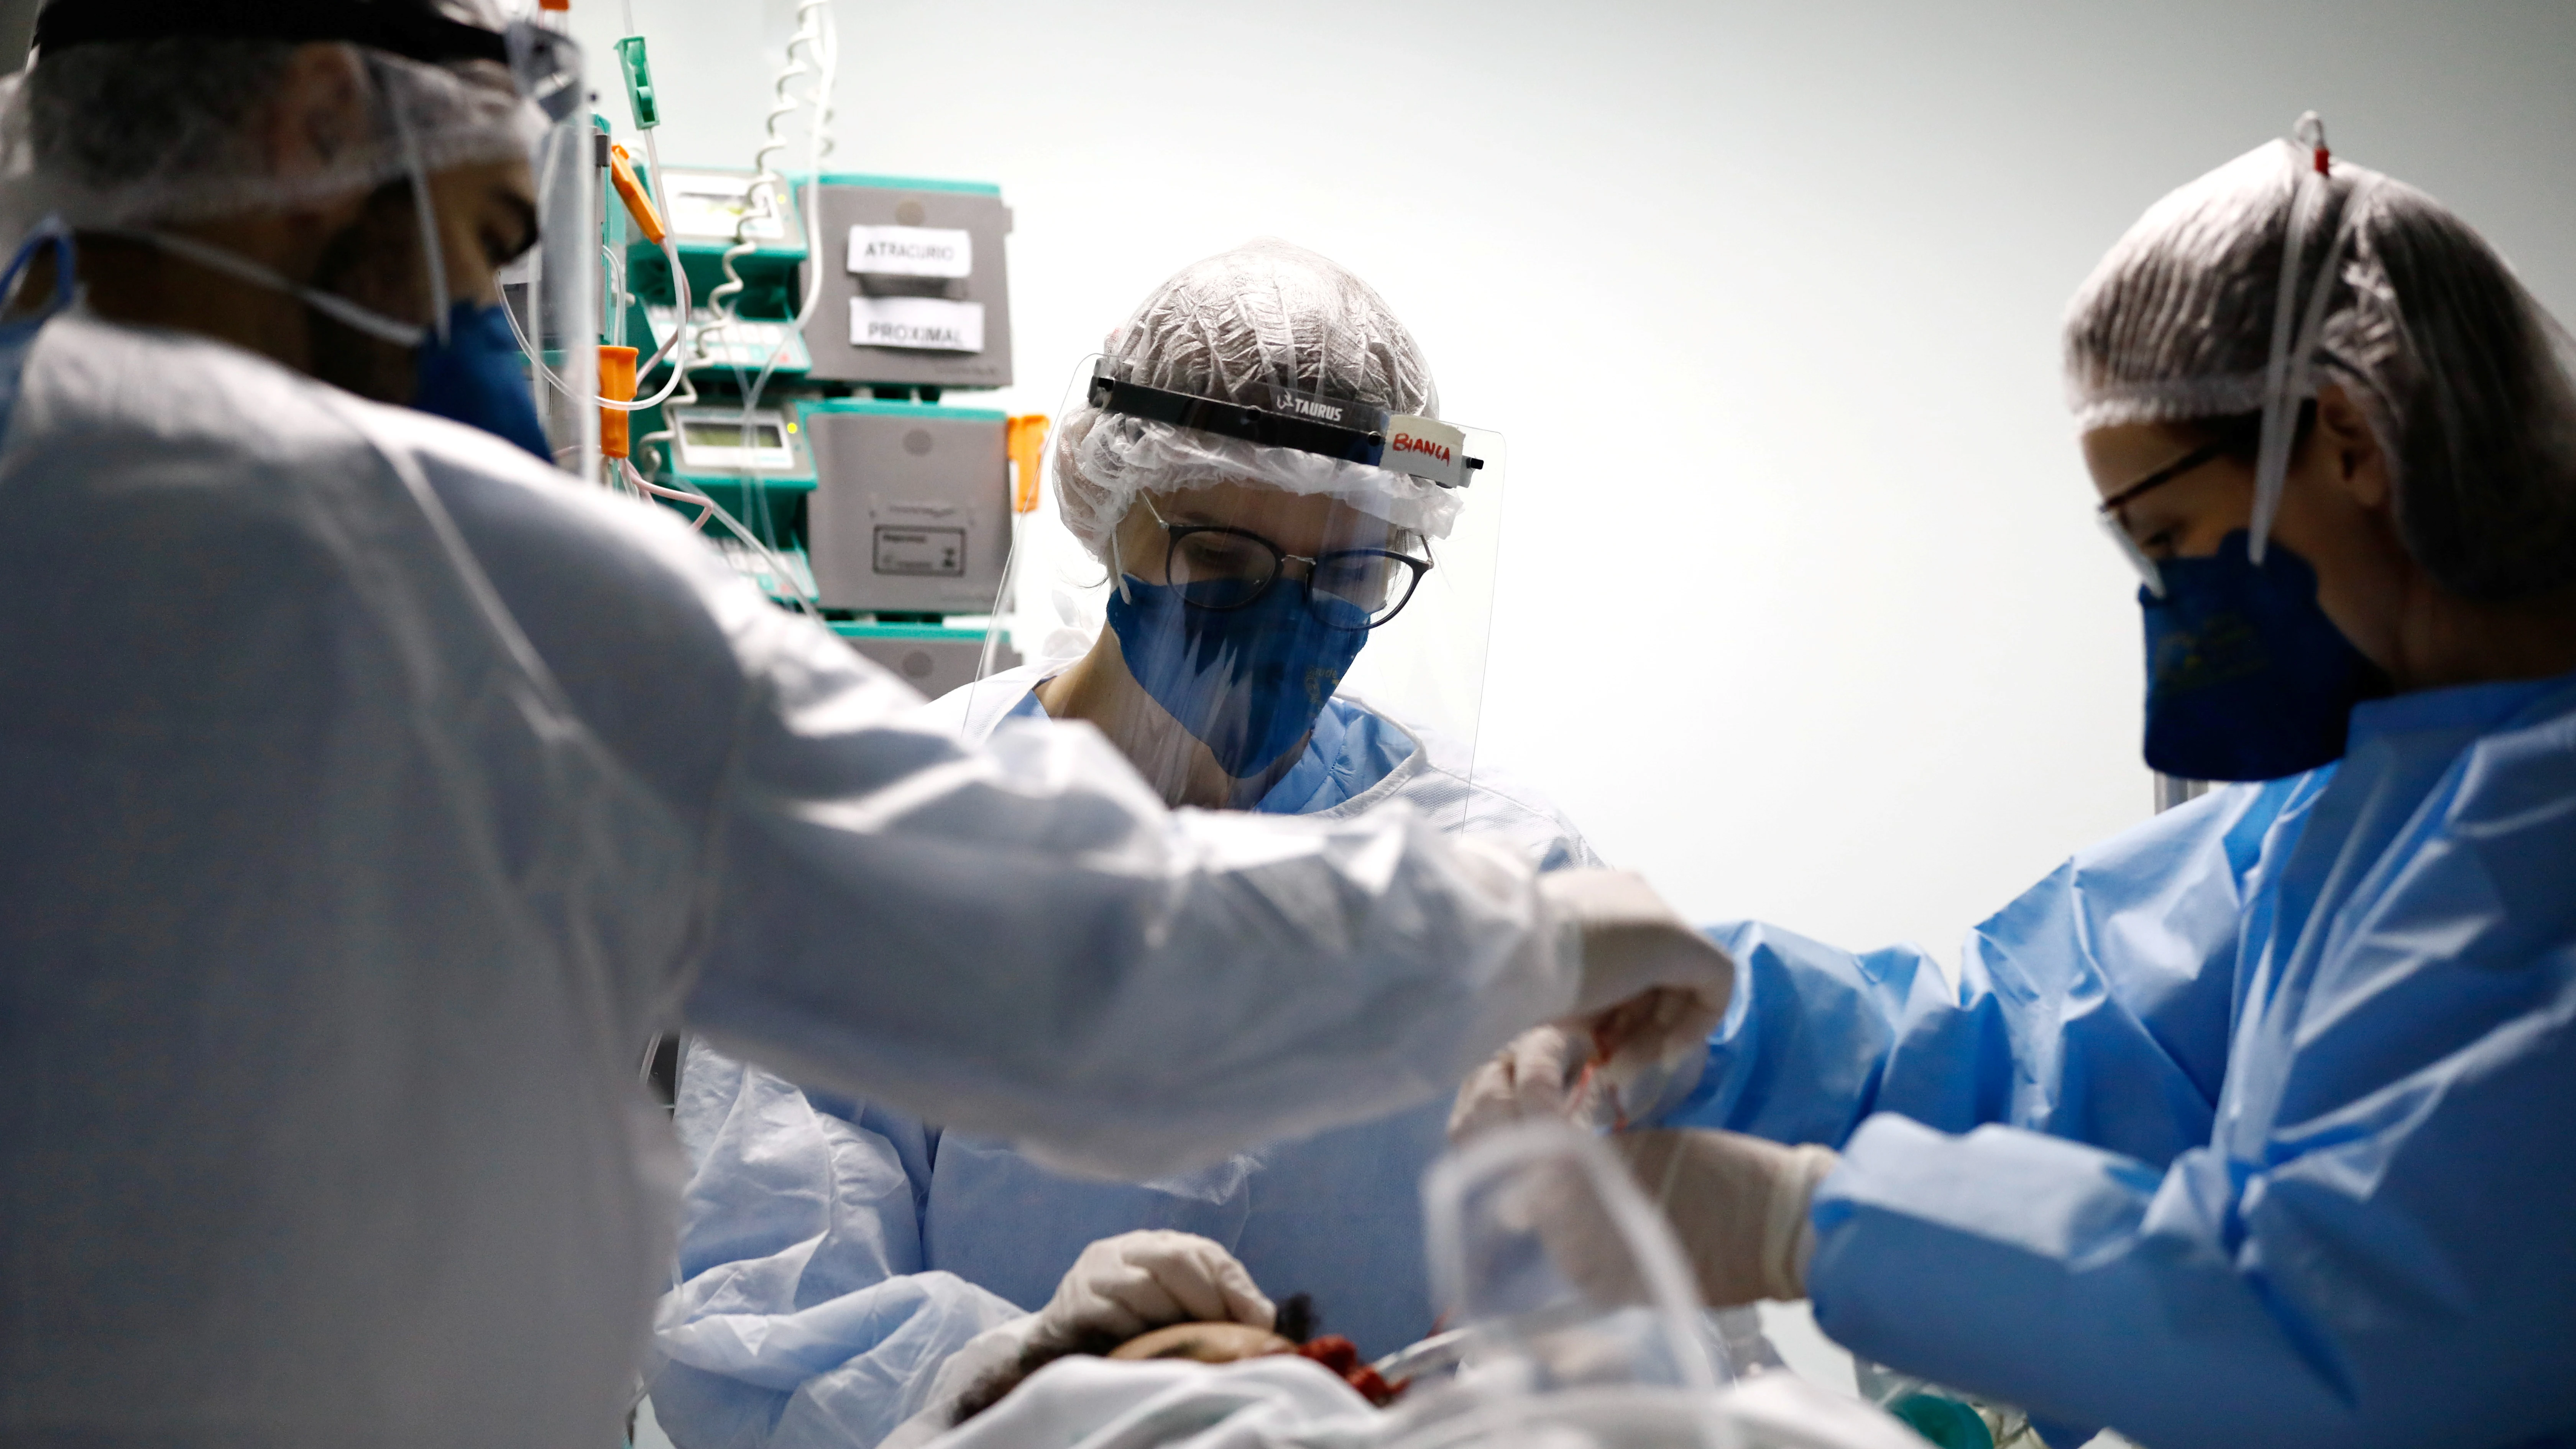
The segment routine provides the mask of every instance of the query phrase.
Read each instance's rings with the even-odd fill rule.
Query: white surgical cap
[[[2280,141],[2262,146],[2162,198],[2120,239],[2071,301],[2064,331],[2070,403],[2081,430],[2134,422],[2209,421],[2263,411],[2276,324],[2310,344],[2287,361],[2290,412],[2327,382],[2339,383],[2369,418],[2397,478],[2400,528],[2411,553],[2448,587],[2469,597],[2514,597],[2576,581],[2576,395],[2567,336],[2471,227],[2424,193],[2337,158],[2324,178],[2315,177],[2316,150]],[[2295,228],[2302,242],[2285,312],[2281,264]],[[2305,172],[2311,210],[2294,229],[2295,199]]]
[[[1193,264],[1157,288],[1105,342],[1107,370],[1124,381],[1250,406],[1269,406],[1272,387],[1361,402],[1396,413],[1437,416],[1437,391],[1417,343],[1372,288],[1334,262],[1285,242],[1263,239]],[[1254,481],[1295,493],[1329,495],[1429,539],[1447,536],[1465,494],[1406,474],[1099,410],[1087,404],[1069,410],[1057,433],[1055,455],[1058,504],[1068,528],[1097,555],[1107,558],[1109,537],[1142,493],[1223,481]]]
[[[541,125],[534,108],[520,101],[507,68],[485,60],[434,65],[354,45],[369,92],[361,117],[320,167],[290,172],[276,165],[259,131],[267,85],[296,46],[285,41],[177,38],[94,43],[63,50],[0,84],[0,218],[18,229],[51,212],[74,225],[103,227],[163,224],[295,208],[368,191],[405,174],[409,155],[396,117],[409,124],[425,170],[526,157]],[[496,30],[502,22],[487,6],[454,0],[410,2]]]

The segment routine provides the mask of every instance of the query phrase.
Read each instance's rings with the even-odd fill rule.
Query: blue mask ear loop
[[[450,342],[450,304],[443,253],[432,195],[414,128],[403,109],[396,89],[383,85],[380,75],[378,81],[402,144],[420,231],[432,305],[431,329],[442,348]]]
[[[15,291],[39,249],[49,246],[53,249],[56,263],[54,297],[41,314],[26,321],[40,322],[69,307],[75,299],[76,250],[70,232],[57,215],[48,215],[37,223],[0,276],[0,306],[15,299]]]

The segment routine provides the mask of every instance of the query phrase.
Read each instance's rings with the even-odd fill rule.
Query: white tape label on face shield
[[[1461,430],[1431,419],[1406,415],[1389,417],[1386,427],[1388,439],[1380,466],[1388,470],[1422,478],[1452,488],[1468,485],[1471,471],[1466,464],[1465,435]]]
[[[849,228],[847,270],[854,274],[959,279],[971,277],[973,270],[972,235],[967,230],[901,226],[860,226]]]
[[[855,347],[883,347],[975,353],[983,351],[984,311],[983,304],[934,298],[857,296],[851,299],[851,345]]]

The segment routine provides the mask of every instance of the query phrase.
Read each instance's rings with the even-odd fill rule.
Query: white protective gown
[[[71,314],[37,337],[0,459],[0,1235],[0,1440],[15,1445],[572,1445],[613,1442],[652,1293],[666,1266],[674,1157],[634,1078],[643,1040],[680,1015],[727,1050],[966,1129],[1016,1136],[1064,1163],[1144,1176],[1438,1093],[1514,1030],[1569,1007],[1576,962],[1522,864],[1394,812],[1317,822],[1165,810],[1094,731],[1014,724],[979,750],[907,718],[919,699],[810,623],[773,609],[670,515],[567,481],[500,441],[423,415],[368,404],[225,345]]]

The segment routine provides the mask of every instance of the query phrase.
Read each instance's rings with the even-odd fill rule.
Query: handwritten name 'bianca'
[[[1419,453],[1445,464],[1452,460],[1452,453],[1449,447],[1430,439],[1416,437],[1408,433],[1398,432],[1391,445],[1391,451]]]

